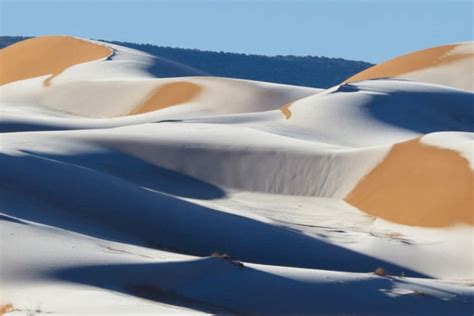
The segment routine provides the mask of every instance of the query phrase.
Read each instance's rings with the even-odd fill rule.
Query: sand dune
[[[43,313],[124,314],[242,313],[255,314],[327,313],[382,314],[389,310],[397,314],[472,315],[474,264],[472,237],[474,232],[474,95],[472,91],[472,43],[460,43],[416,52],[373,67],[327,90],[227,78],[191,77],[162,78],[170,69],[185,76],[200,72],[139,51],[111,44],[68,37],[41,37],[10,46],[0,52],[1,79],[0,94],[0,185],[1,306],[12,306],[17,313],[31,313],[40,308]]]
[[[44,80],[44,85],[49,86],[53,78],[61,73],[66,69],[77,64],[98,60],[108,57],[113,53],[111,49],[105,46],[88,41],[71,37],[63,36],[44,36],[25,40],[0,50],[0,85],[2,85],[16,81],[47,75],[52,75]]]
[[[474,81],[472,74],[474,71],[474,43],[462,43],[460,44],[446,45],[418,51],[401,56],[371,67],[347,79],[345,82],[350,82],[380,78],[402,78],[451,86],[457,88],[474,91]]]

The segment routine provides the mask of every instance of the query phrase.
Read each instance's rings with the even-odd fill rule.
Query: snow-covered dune
[[[206,76],[186,66],[170,63],[142,52],[102,42],[55,36],[30,39],[0,51],[1,82],[0,91],[0,311],[71,314],[123,313],[127,314],[192,313],[305,314],[473,314],[474,294],[471,285],[474,275],[474,190],[474,102],[471,82],[459,65],[473,60],[468,42],[407,55],[368,70],[328,90]],[[159,78],[171,68],[184,77]],[[38,54],[20,54],[24,51],[38,50]]]
[[[203,75],[197,71],[188,71],[186,66],[176,64],[170,65],[148,54],[135,50],[106,43],[61,36],[28,39],[3,49],[0,55],[0,63],[7,66],[1,72],[0,101],[17,105],[36,105],[64,113],[95,118],[106,118],[146,113],[166,109],[157,119],[175,119],[192,115],[237,113],[262,111],[275,109],[284,104],[321,91],[317,89],[221,78],[192,77],[157,79],[172,66],[175,72],[185,75]],[[20,54],[19,51],[27,51],[31,54]],[[30,65],[41,65],[36,68]],[[177,110],[175,105],[181,105]]]

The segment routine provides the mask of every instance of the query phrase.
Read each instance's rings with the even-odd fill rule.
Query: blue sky
[[[313,55],[379,62],[410,51],[448,43],[473,40],[473,0],[358,0],[292,1],[250,0],[246,1],[206,0],[170,1],[150,0],[29,0],[0,0],[0,35],[31,35],[68,34],[82,37],[156,44],[166,46],[271,55],[285,54],[302,55]]]

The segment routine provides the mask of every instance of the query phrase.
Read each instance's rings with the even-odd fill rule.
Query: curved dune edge
[[[363,179],[356,186],[345,200],[354,206],[372,215],[394,222],[405,225],[431,227],[443,227],[461,223],[474,225],[474,192],[473,188],[474,178],[474,171],[470,169],[469,162],[457,152],[452,150],[424,145],[419,138],[394,145],[392,149],[381,164],[376,167]]]
[[[365,80],[388,77],[397,77],[407,73],[428,68],[447,64],[467,58],[474,58],[474,53],[450,54],[449,53],[462,44],[456,44],[452,45],[446,45],[422,50],[400,56],[369,68],[347,79],[343,82],[349,82]]]
[[[138,105],[130,114],[140,114],[158,110],[177,105],[191,101],[201,93],[203,88],[201,86],[194,83],[183,81],[178,81],[161,85],[152,91],[142,104]]]
[[[289,109],[293,102],[290,102],[279,108],[279,109],[285,117],[287,120],[291,118],[292,114],[291,110]]]
[[[87,41],[66,36],[45,36],[25,40],[12,45],[0,50],[0,85],[2,85],[16,81],[47,75],[52,75],[44,81],[44,85],[48,86],[53,78],[58,75],[66,69],[77,64],[98,60],[110,56],[113,52],[111,49],[105,46]]]

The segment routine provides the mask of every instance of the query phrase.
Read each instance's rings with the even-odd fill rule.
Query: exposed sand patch
[[[474,172],[469,166],[469,161],[455,151],[422,144],[419,139],[415,139],[394,145],[387,157],[362,180],[357,185],[345,200],[349,203],[370,214],[387,220],[406,225],[432,227],[442,227],[459,223],[474,224],[474,192],[473,188],[474,178]]]
[[[292,115],[292,113],[290,109],[289,109],[292,104],[292,102],[285,104],[284,106],[280,107],[280,110],[285,117],[286,119],[290,119]]]
[[[194,83],[183,81],[179,81],[161,85],[152,91],[142,104],[135,108],[130,114],[139,114],[159,110],[171,106],[188,102],[194,99],[202,91],[202,87]]]
[[[365,80],[377,78],[390,77],[397,77],[404,74],[431,67],[443,65],[468,58],[474,58],[474,52],[468,51],[454,54],[450,54],[454,49],[460,46],[459,44],[436,47],[418,51],[404,55],[374,66],[367,69],[345,80],[344,82],[349,82]]]
[[[5,305],[0,305],[0,315],[3,315],[9,312],[13,311],[13,305],[11,304],[3,304]]]
[[[109,56],[113,53],[111,49],[101,45],[67,36],[45,36],[25,40],[12,45],[0,50],[0,86],[11,82],[52,74],[49,78],[44,81],[44,85],[48,86],[53,78],[58,75],[66,69],[74,65],[104,58]]]

